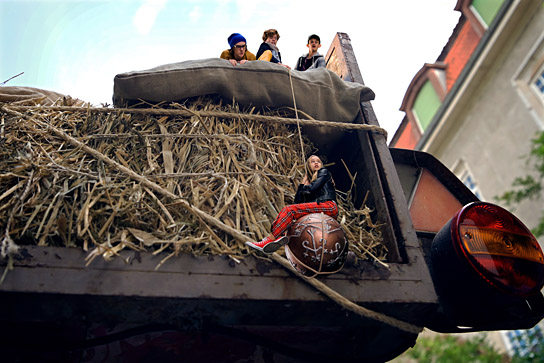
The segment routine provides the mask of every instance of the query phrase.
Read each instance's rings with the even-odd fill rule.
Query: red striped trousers
[[[338,215],[338,209],[336,204],[333,200],[319,203],[315,202],[295,204],[284,206],[272,224],[271,231],[275,238],[282,236],[288,229],[292,223],[303,216],[314,213],[323,213],[334,218]]]

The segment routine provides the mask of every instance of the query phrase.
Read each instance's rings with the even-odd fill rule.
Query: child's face
[[[316,156],[312,156],[309,160],[308,162],[311,170],[314,171],[314,172],[319,170],[323,166],[322,162],[320,158]]]
[[[315,52],[321,47],[321,44],[316,40],[318,39],[310,39],[307,45],[310,51]]]
[[[247,47],[245,42],[238,42],[234,47],[233,51],[235,59],[238,61],[242,60],[245,53]]]
[[[267,38],[266,42],[270,43],[274,45],[278,44],[277,43],[277,35],[273,35],[273,36]]]

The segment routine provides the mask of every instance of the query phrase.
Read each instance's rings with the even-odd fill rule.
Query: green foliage
[[[503,202],[508,206],[512,206],[521,202],[527,199],[533,200],[537,200],[541,198],[544,186],[544,131],[537,133],[537,136],[531,140],[532,144],[530,153],[527,159],[527,163],[535,174],[516,178],[511,186],[515,189],[506,192],[496,199]],[[535,237],[544,236],[544,212],[540,218],[539,223],[532,231]]]
[[[419,337],[416,344],[412,349],[408,350],[405,354],[420,363],[430,362],[445,363],[472,362],[486,363],[509,362],[509,356],[496,352],[490,344],[486,341],[485,336],[481,335],[471,339],[464,339],[450,335],[443,335],[431,338],[423,337]]]

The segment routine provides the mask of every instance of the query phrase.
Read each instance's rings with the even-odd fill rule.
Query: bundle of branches
[[[126,249],[156,253],[168,251],[166,259],[181,253],[190,253],[195,255],[224,254],[236,260],[253,253],[244,244],[240,235],[256,241],[269,234],[271,222],[286,203],[292,203],[297,184],[301,180],[303,169],[302,151],[298,133],[279,123],[264,123],[253,120],[256,109],[240,110],[236,104],[226,105],[218,99],[208,97],[189,100],[182,104],[171,104],[165,107],[189,110],[188,116],[164,116],[130,112],[96,112],[83,108],[59,111],[49,107],[27,109],[23,112],[10,111],[9,106],[3,107],[0,158],[0,225],[4,250],[9,243],[63,246],[79,246],[88,251],[89,262],[99,255],[107,259]],[[381,241],[380,228],[371,221],[369,207],[356,210],[351,203],[349,195],[341,195],[339,201],[340,219],[351,244],[351,249],[360,258],[386,259],[386,251]],[[229,111],[228,117],[201,116],[199,112],[205,110]],[[304,154],[312,148],[306,140]],[[277,115],[281,112],[267,110],[268,114]]]

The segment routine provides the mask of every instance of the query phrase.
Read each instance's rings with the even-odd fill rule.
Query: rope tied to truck
[[[100,151],[79,140],[41,117],[34,117],[33,112],[61,112],[65,114],[78,113],[89,116],[94,113],[117,113],[120,118],[125,114],[130,113],[146,115],[178,115],[204,117],[204,115],[213,115],[222,117],[253,118],[267,123],[272,121],[275,117],[260,117],[261,115],[234,113],[215,112],[191,110],[137,109],[111,109],[84,107],[70,107],[56,106],[46,107],[24,106],[11,106],[1,105],[0,109],[2,113],[26,119],[52,134],[56,135],[69,144],[129,177],[151,191],[168,198],[172,204],[181,206],[206,224],[225,232],[239,241],[247,241],[249,237],[236,228],[228,225],[203,210],[186,199],[151,180],[146,176],[109,157]],[[306,277],[295,270],[285,258],[276,253],[270,258],[344,308],[361,316],[382,322],[408,332],[416,334],[422,331],[422,328],[365,308],[350,301],[317,279]],[[224,245],[223,240],[211,232],[211,234],[218,244]],[[103,247],[95,250],[104,253],[109,248]],[[282,118],[285,122],[294,123],[296,120]],[[348,124],[349,127],[360,126]],[[32,183],[30,178],[26,184]],[[301,124],[306,120],[300,120]],[[163,136],[169,138],[168,134]]]
[[[256,121],[268,123],[277,123],[289,125],[298,125],[319,126],[331,128],[337,128],[342,130],[351,131],[357,130],[370,132],[381,135],[387,138],[387,131],[379,126],[364,124],[359,124],[310,119],[304,119],[254,114],[250,114],[238,112],[234,114],[232,112],[211,110],[190,110],[181,105],[177,105],[180,109],[147,108],[146,109],[136,108],[119,108],[97,107],[78,107],[64,106],[11,106],[3,106],[4,112],[15,111],[19,112],[45,110],[53,111],[70,112],[84,111],[92,113],[101,113],[106,114],[111,113],[124,114],[122,113],[132,114],[151,115],[174,116],[189,117],[187,116],[208,117],[234,117],[247,118]]]

